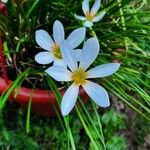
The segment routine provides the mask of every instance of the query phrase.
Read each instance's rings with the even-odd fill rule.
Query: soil
[[[127,128],[121,133],[126,137],[127,141],[127,150],[150,150],[150,127],[149,129],[150,123],[146,120],[144,119],[138,114],[130,108],[120,100],[113,94],[111,94],[111,98],[113,102],[115,108],[118,113],[122,113],[126,114],[126,124]]]

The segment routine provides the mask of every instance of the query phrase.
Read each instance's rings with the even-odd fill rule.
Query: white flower
[[[53,29],[53,40],[50,36],[46,31],[42,30],[40,30],[36,31],[36,41],[40,47],[47,51],[43,52],[39,52],[35,57],[36,62],[40,64],[48,64],[54,61],[54,65],[58,65],[61,66],[66,67],[66,63],[65,65],[63,58],[62,60],[62,55],[60,49],[60,45],[61,43],[65,38],[64,28],[61,22],[57,20],[54,22]],[[85,36],[85,31],[86,31],[85,27],[83,27],[75,30],[70,34],[66,40],[71,48],[72,48],[72,50],[78,46],[84,40]],[[77,53],[78,56],[78,50],[74,50],[73,53]]]
[[[82,3],[82,9],[84,13],[85,17],[83,16],[76,15],[76,14],[74,15],[76,19],[78,19],[82,21],[84,21],[84,26],[87,27],[91,27],[93,26],[93,22],[97,22],[103,19],[103,18],[106,13],[104,10],[102,13],[98,14],[97,13],[99,9],[101,4],[101,0],[95,0],[95,2],[92,8],[91,9],[90,11],[89,4],[89,0],[84,0]]]
[[[53,66],[47,69],[46,72],[48,74],[56,80],[59,81],[73,81],[72,85],[71,85],[65,93],[62,100],[61,105],[61,111],[64,116],[68,114],[73,108],[76,102],[78,96],[79,90],[79,88],[81,85],[86,92],[93,100],[96,104],[102,107],[107,107],[110,105],[107,91],[102,87],[95,83],[91,81],[88,80],[91,78],[99,78],[108,76],[114,73],[119,69],[120,65],[119,63],[112,63],[101,65],[98,66],[92,69],[88,70],[87,69],[92,63],[96,58],[99,52],[99,45],[98,40],[94,38],[89,38],[85,43],[82,50],[80,60],[78,65],[77,61],[73,58],[72,53],[69,52],[70,48],[67,44],[67,42],[63,42],[62,46],[61,44],[61,49],[62,55],[69,68],[69,69],[58,66]]]
[[[7,3],[9,1],[7,0],[0,0],[4,3]]]

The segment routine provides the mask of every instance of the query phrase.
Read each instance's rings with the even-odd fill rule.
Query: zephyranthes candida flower
[[[82,9],[84,13],[85,17],[84,16],[80,16],[75,14],[75,18],[80,19],[78,20],[84,21],[84,26],[88,27],[92,27],[93,26],[93,22],[97,22],[103,19],[104,16],[106,12],[104,10],[103,12],[99,14],[97,13],[99,9],[101,4],[101,0],[95,0],[95,2],[92,8],[90,10],[89,4],[89,0],[84,0],[82,4]]]
[[[40,30],[36,31],[36,41],[40,47],[47,51],[43,52],[39,52],[35,57],[35,60],[40,64],[48,64],[54,61],[54,65],[64,66],[65,68],[66,64],[64,62],[63,58],[62,60],[62,55],[60,49],[60,45],[61,43],[65,38],[64,28],[60,21],[55,21],[53,27],[53,40],[50,36],[46,31],[42,30]],[[70,34],[66,40],[72,49],[72,50],[77,47],[77,46],[81,44],[85,37],[85,27],[83,27],[75,30]],[[76,50],[71,52],[77,52],[77,56],[78,54],[77,50]]]
[[[90,39],[86,41],[81,52],[80,60],[78,65],[77,61],[74,58],[70,50],[71,48],[65,41],[61,44],[61,48],[62,56],[64,60],[68,66],[69,69],[58,66],[53,66],[47,69],[46,72],[57,81],[72,81],[71,85],[65,93],[62,100],[61,105],[61,111],[64,116],[68,114],[73,108],[76,102],[78,95],[79,91],[79,87],[82,86],[83,88],[89,96],[98,105],[102,107],[106,107],[110,105],[108,93],[107,92],[104,88],[97,84],[89,80],[89,79],[94,78],[99,78],[108,76],[114,73],[119,69],[120,65],[119,63],[112,63],[101,65],[98,66],[89,70],[88,69],[88,68],[96,58],[99,52],[99,45],[98,40],[94,38],[90,38]]]
[[[9,1],[7,0],[1,0],[1,2],[6,3]]]

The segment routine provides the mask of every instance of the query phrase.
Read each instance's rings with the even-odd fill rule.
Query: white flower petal
[[[95,38],[91,38],[89,39],[88,39],[85,43],[83,47],[83,49],[81,53],[80,62],[80,67],[85,69],[86,70],[92,63],[96,58],[99,52],[99,48],[100,48],[98,40]]]
[[[74,16],[77,20],[78,19],[82,21],[85,21],[87,19],[83,16],[81,16],[74,14]]]
[[[54,22],[53,31],[53,35],[55,42],[60,43],[61,43],[62,40],[64,40],[65,33],[64,32],[64,28],[61,22],[57,20]]]
[[[62,56],[64,60],[64,61],[72,71],[76,70],[77,68],[77,64],[76,60],[73,56],[73,51],[72,53],[73,49],[70,47],[69,46],[65,40],[63,42],[62,40],[60,47]]]
[[[53,67],[49,67],[46,71],[45,69],[45,72],[55,79],[57,81],[71,81],[71,77],[72,73],[70,71],[63,67],[57,66],[51,66]]]
[[[77,98],[79,91],[79,86],[77,86],[73,84],[72,84],[65,93],[62,100],[61,105],[61,111],[63,116],[65,116],[69,114],[69,113],[73,108],[77,100]]]
[[[56,59],[54,62],[54,66],[58,66],[62,67],[67,68],[67,66],[63,59]]]
[[[103,18],[106,13],[104,10],[102,13],[97,16],[93,19],[93,22],[97,22],[103,19]]]
[[[4,3],[7,3],[9,1],[7,0],[0,0]]]
[[[53,60],[54,62],[54,58],[53,55],[49,52],[42,52],[38,53],[35,57],[35,61],[40,64],[48,64],[52,62]]]
[[[42,30],[37,30],[36,33],[35,37],[36,39],[37,44],[42,48],[46,50],[50,51],[50,49],[54,42],[53,41],[50,36],[46,31]]]
[[[93,22],[87,20],[84,22],[84,26],[88,28],[92,27],[93,26]]]
[[[92,13],[93,11],[95,15],[99,9],[101,4],[101,0],[95,0],[95,2],[91,10]]]
[[[94,102],[98,105],[102,107],[108,107],[110,105],[109,98],[107,91],[102,87],[95,83],[90,81],[86,81],[86,83],[87,84],[83,85],[84,90],[86,91],[89,96],[90,97],[91,97]]]
[[[76,60],[76,61],[80,61],[81,53],[81,49],[77,49],[73,50],[73,55]]]
[[[83,40],[84,40],[85,36],[86,28],[84,27],[80,28],[79,28],[75,30],[70,34],[66,40],[71,48],[73,49],[80,45]]]
[[[108,64],[100,65],[92,69],[91,69],[87,72],[88,76],[87,78],[92,78],[105,77],[110,75],[114,73],[119,69],[120,65],[119,63],[110,63]]]
[[[84,0],[82,3],[82,9],[85,15],[87,11],[88,13],[89,11],[89,0]]]

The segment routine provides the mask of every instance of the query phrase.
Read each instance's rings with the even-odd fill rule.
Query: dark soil
[[[150,122],[146,121],[148,120],[143,119],[143,117],[138,114],[133,110],[126,105],[121,101],[113,94],[111,94],[111,98],[113,102],[114,106],[116,109],[118,113],[122,113],[126,114],[126,130],[125,130],[121,133],[126,137],[127,141],[127,150],[150,150]]]

